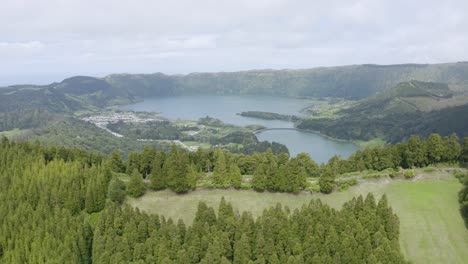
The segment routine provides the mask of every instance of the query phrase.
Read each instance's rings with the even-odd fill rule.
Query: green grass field
[[[296,208],[312,199],[318,198],[337,209],[345,202],[358,195],[365,195],[369,192],[373,192],[378,197],[385,193],[388,197],[391,204],[400,219],[400,244],[403,252],[407,258],[415,263],[467,263],[468,257],[468,231],[465,227],[458,210],[457,193],[461,187],[460,183],[448,173],[438,170],[420,175],[412,181],[382,179],[366,182],[353,187],[346,191],[333,193],[329,195],[304,193],[298,195],[277,193],[258,193],[253,191],[239,190],[199,190],[183,195],[177,195],[169,191],[149,192],[141,198],[126,200],[131,205],[137,207],[146,212],[158,214],[175,219],[181,218],[187,223],[191,223],[199,201],[204,201],[210,206],[216,207],[223,196],[239,211],[249,210],[256,216],[260,214],[264,208],[280,203],[291,208]]]
[[[6,131],[4,131],[0,132],[0,136],[11,137],[20,135],[28,131],[27,129],[21,129],[15,128],[17,129]]]

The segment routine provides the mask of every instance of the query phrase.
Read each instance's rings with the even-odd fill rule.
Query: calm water
[[[253,124],[258,124],[270,128],[292,128],[293,124],[287,121],[271,120],[266,120],[243,117],[236,114],[245,111],[262,111],[301,116],[299,111],[308,106],[307,101],[298,99],[263,96],[223,96],[201,95],[199,96],[181,96],[150,98],[146,99],[145,101],[123,107],[124,110],[160,112],[165,117],[170,119],[195,120],[207,116],[218,118],[224,122],[241,126]],[[340,155],[343,157],[347,157],[359,148],[355,145],[347,142],[340,142],[331,140],[317,134],[292,130],[270,130],[257,134],[259,140],[275,141],[286,145],[292,155],[302,152],[307,152],[312,158],[318,162],[325,162],[334,155]]]
[[[340,155],[343,157],[347,157],[359,149],[357,146],[351,143],[332,140],[318,134],[294,130],[269,130],[257,134],[257,138],[261,141],[273,141],[284,144],[288,147],[291,156],[295,156],[299,153],[304,152],[308,153],[311,157],[314,160],[318,163],[326,163],[328,159],[335,155]]]

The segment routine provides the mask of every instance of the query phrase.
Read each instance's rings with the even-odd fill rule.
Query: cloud
[[[44,46],[43,42],[37,41],[30,41],[26,42],[0,42],[0,52],[23,52],[40,51]]]
[[[366,63],[386,64],[411,62],[419,63],[467,60],[468,32],[468,17],[464,14],[468,8],[468,1],[462,0],[435,1],[373,0],[320,0],[316,1],[300,0],[202,0],[198,1],[186,0],[163,1],[143,0],[66,0],[3,0],[0,12],[0,85],[4,76],[19,76],[15,82],[23,82],[21,76],[28,80],[33,80],[32,76],[52,76],[48,78],[37,78],[42,82],[78,74],[101,75],[117,72],[153,72],[182,73],[208,71],[229,71],[259,68],[297,68]],[[8,84],[14,78],[8,77]]]

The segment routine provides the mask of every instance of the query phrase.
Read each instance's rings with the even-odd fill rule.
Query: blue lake
[[[179,96],[146,98],[144,101],[122,107],[125,110],[159,112],[163,116],[170,119],[191,120],[196,120],[202,117],[208,116],[217,118],[226,123],[242,126],[253,124],[258,124],[270,128],[293,128],[293,123],[287,121],[273,120],[265,120],[240,116],[238,113],[245,111],[260,111],[271,112],[290,115],[301,115],[300,110],[310,105],[306,100],[279,97],[263,96],[227,96],[205,95],[198,95],[196,96]],[[344,159],[360,148],[349,142],[336,141],[315,133],[293,130],[270,130],[256,134],[259,140],[275,141],[283,144],[287,146],[292,156],[302,152],[306,152],[318,163],[325,162],[334,155],[341,155]]]

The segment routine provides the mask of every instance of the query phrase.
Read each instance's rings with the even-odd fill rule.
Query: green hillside
[[[186,75],[144,74],[116,74],[101,78],[77,76],[66,79],[61,82],[43,86],[31,85],[18,85],[0,89],[0,113],[21,113],[31,111],[41,111],[61,115],[71,115],[88,111],[99,111],[106,107],[130,103],[152,96],[203,94],[241,95],[248,94],[275,95],[275,96],[362,99],[357,103],[326,118],[313,118],[303,120],[297,124],[298,128],[319,131],[324,134],[342,139],[361,140],[383,139],[387,141],[399,141],[414,133],[425,135],[431,132],[437,132],[443,135],[454,132],[463,137],[468,126],[465,120],[468,97],[468,62],[442,64],[360,65],[308,69],[298,70],[259,70],[223,73],[194,73]],[[12,115],[8,117],[9,123],[4,130],[37,128],[37,121],[25,126],[23,121],[28,119]],[[46,125],[47,121],[40,124]]]
[[[1,89],[0,100],[0,112],[13,111],[18,108],[25,109],[31,109],[40,108],[55,112],[68,112],[130,102],[150,96],[200,94],[212,94],[233,95],[256,94],[297,97],[335,97],[351,99],[362,99],[385,91],[402,82],[415,80],[448,84],[452,92],[446,90],[440,84],[436,84],[428,90],[427,84],[424,90],[434,97],[447,96],[453,92],[457,94],[468,92],[468,62],[457,63],[433,64],[367,65],[359,65],[293,70],[257,70],[238,72],[206,73],[194,73],[186,75],[166,75],[161,73],[149,74],[115,74],[102,78],[77,76],[66,79],[61,82],[43,86],[31,85],[12,86]],[[406,92],[405,96],[425,95],[417,86],[417,82],[410,82],[416,87],[402,87],[400,92]]]
[[[207,93],[212,94],[262,94],[286,96],[329,97],[338,97],[352,99],[361,99],[393,87],[399,83],[412,80],[446,83],[455,91],[468,91],[468,63],[463,61],[458,63],[435,64],[365,65],[358,65],[292,70],[257,70],[238,72],[200,73],[194,73],[186,75],[140,74],[136,75],[128,74],[119,74],[107,76],[105,80],[114,86],[123,89],[132,89],[133,95],[137,96],[150,95],[187,94]]]
[[[468,116],[468,97],[461,96],[453,97],[453,93],[446,84],[416,81],[399,83],[393,88],[357,102],[352,106],[338,111],[333,117],[321,118],[320,117],[304,119],[297,124],[298,128],[317,131],[337,138],[353,140],[370,140],[379,138],[392,142],[397,142],[405,139],[412,134],[427,136],[431,133],[438,133],[446,136],[456,132],[461,137],[465,137],[468,130],[468,120],[464,117]]]

